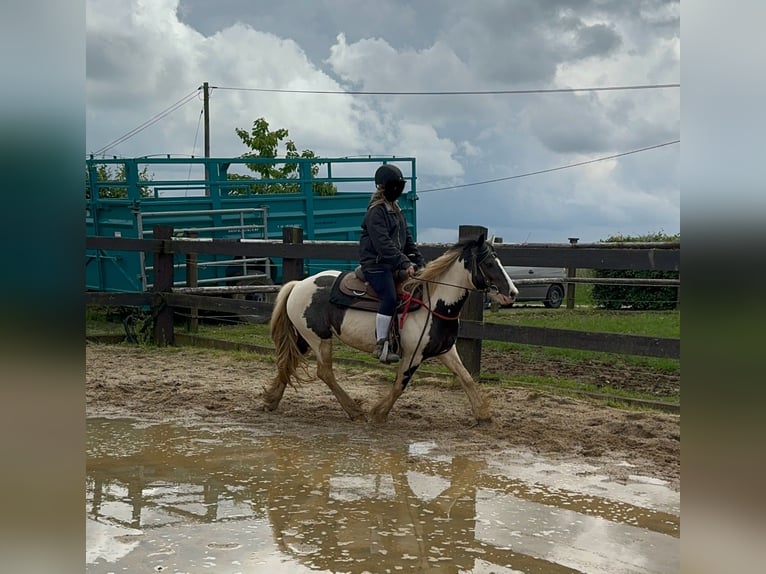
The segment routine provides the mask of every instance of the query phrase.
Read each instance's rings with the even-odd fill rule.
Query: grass
[[[530,306],[493,311],[489,310],[484,312],[484,321],[493,323],[599,332],[616,333],[657,337],[674,338],[680,337],[680,310],[666,311],[640,311],[622,310],[618,311],[579,307],[571,310],[562,308],[558,309],[548,309]]]

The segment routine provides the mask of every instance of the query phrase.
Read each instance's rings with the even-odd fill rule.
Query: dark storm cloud
[[[661,143],[678,139],[680,128],[679,119],[662,110],[679,97],[675,92],[662,95],[615,95],[608,99],[602,99],[591,94],[562,94],[542,97],[527,107],[526,117],[530,130],[549,150],[559,153],[609,153],[615,150],[628,150]]]
[[[283,0],[279,2],[228,0],[219,0],[213,3],[208,0],[180,0],[178,13],[179,19],[207,36],[239,22],[245,23],[258,30],[269,32],[281,37],[298,39],[302,48],[308,53],[316,56],[315,65],[321,65],[339,33],[345,33],[351,42],[364,38],[384,37],[398,45],[420,48],[430,45],[433,36],[432,29],[440,24],[439,9],[431,15],[426,5],[433,4],[439,5],[443,2],[428,2],[412,4],[404,2],[381,2],[374,0],[339,1],[335,0]]]
[[[601,3],[590,0],[569,0],[540,2],[487,0],[477,3],[456,4],[447,0],[429,0],[413,3],[391,1],[383,3],[371,0],[348,2],[329,0],[308,2],[289,0],[278,3],[258,1],[244,3],[236,0],[223,0],[213,3],[202,0],[181,0],[178,13],[181,20],[208,36],[239,21],[281,37],[297,38],[306,53],[319,55],[315,61],[319,65],[340,32],[344,33],[350,44],[364,38],[385,38],[392,46],[420,50],[432,46],[434,37],[454,48],[464,60],[476,69],[478,77],[490,82],[532,83],[550,81],[559,62],[610,54],[620,45],[621,38],[608,23],[587,24],[585,18],[598,16]]]
[[[505,2],[495,1],[461,5],[452,9],[448,22],[448,29],[439,35],[454,48],[476,71],[478,76],[490,82],[514,85],[544,85],[552,80],[559,64],[595,56],[606,56],[614,52],[621,44],[621,38],[611,25],[602,23],[590,25],[582,18],[590,13],[590,2],[578,1],[565,2],[527,2],[521,1]]]
[[[614,52],[621,45],[621,39],[617,33],[607,25],[601,24],[590,26],[580,26],[577,31],[575,39],[573,43],[574,53],[577,57],[586,58],[592,56],[604,56]]]

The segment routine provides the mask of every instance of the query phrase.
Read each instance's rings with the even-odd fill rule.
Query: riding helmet
[[[386,199],[391,202],[395,201],[403,192],[406,182],[401,171],[397,166],[390,164],[384,164],[378,168],[375,174],[375,185],[383,187],[383,194]]]

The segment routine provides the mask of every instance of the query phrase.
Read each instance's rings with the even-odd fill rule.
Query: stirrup
[[[388,364],[398,362],[400,359],[399,355],[390,351],[389,348],[389,341],[385,339],[382,339],[378,341],[377,340],[375,352],[372,354],[377,358],[383,363]]]

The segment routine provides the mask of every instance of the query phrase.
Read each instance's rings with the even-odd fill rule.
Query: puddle
[[[87,420],[86,529],[86,571],[93,574],[123,571],[179,573],[209,571],[218,573],[271,572],[337,572],[370,573],[420,571],[447,573],[667,573],[680,571],[679,495],[658,481],[627,473],[618,483],[585,465],[555,463],[523,452],[503,452],[488,459],[454,456],[433,442],[387,446],[384,440],[342,435],[264,435],[257,427],[157,424],[127,419],[92,418]]]

